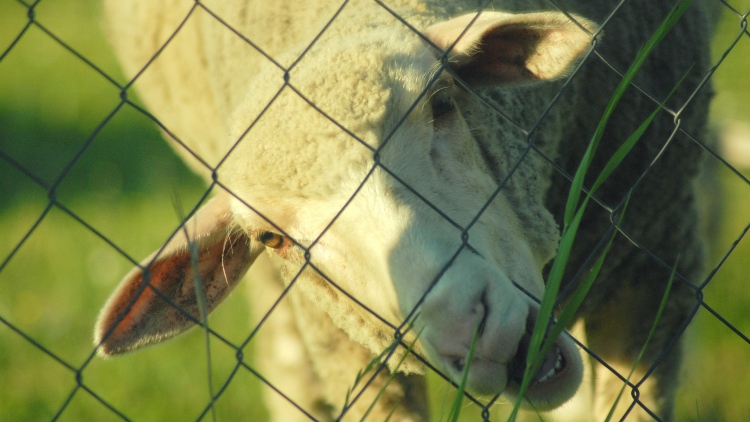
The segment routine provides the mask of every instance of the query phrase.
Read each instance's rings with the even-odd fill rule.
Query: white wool
[[[534,126],[562,85],[551,81],[566,77],[589,45],[596,21],[606,18],[606,2],[575,4],[576,25],[560,12],[535,13],[549,8],[547,1],[495,0],[454,47],[453,43],[473,18],[477,1],[393,0],[386,5],[425,36],[420,37],[375,1],[351,0],[317,39],[341,5],[341,0],[279,1],[106,0],[109,36],[128,78],[138,76],[134,86],[150,111],[178,142],[166,135],[185,162],[211,184],[214,167],[219,180],[231,193],[208,208],[221,215],[222,230],[244,232],[252,244],[266,231],[288,235],[300,246],[309,249],[309,263],[300,247],[268,248],[269,263],[256,246],[242,264],[251,265],[252,307],[266,310],[284,285],[293,287],[267,323],[275,330],[261,330],[259,343],[275,356],[262,356],[279,386],[317,417],[333,417],[320,403],[340,408],[355,372],[394,342],[394,330],[348,298],[340,287],[392,325],[399,326],[439,273],[443,276],[421,306],[415,330],[423,332],[413,351],[427,356],[441,369],[455,378],[455,360],[467,354],[467,337],[479,321],[488,316],[468,384],[478,393],[496,393],[506,388],[510,363],[537,304],[514,287],[514,283],[541,298],[544,268],[556,252],[559,236],[559,213],[567,182],[556,174],[547,159],[566,169],[580,156],[613,79],[600,70],[576,80],[538,128]],[[426,415],[423,379],[399,375],[371,417],[385,416],[400,401],[393,420],[418,420]],[[608,326],[620,327],[608,301],[636,276],[617,273],[630,259],[634,271],[651,268],[624,252],[615,256],[603,273],[610,274],[587,307]],[[696,274],[700,266],[700,244],[687,218],[663,252],[669,255],[684,244],[689,252],[683,262],[685,274]],[[649,25],[631,11],[625,18],[634,35],[611,33],[606,38],[632,57]],[[554,390],[528,393],[540,408],[555,407],[572,395],[581,377],[573,374]],[[662,235],[639,221],[650,221],[654,213],[636,203],[627,213],[634,216],[633,232],[644,235],[644,243],[662,246]],[[486,99],[481,102],[444,71],[432,87],[426,86],[440,68],[440,53],[429,44],[451,50],[448,65]],[[635,102],[610,129],[618,137],[639,119],[638,113],[654,106]],[[411,356],[399,364],[404,348],[398,348],[388,367],[410,375],[423,373],[422,365]],[[301,417],[285,403],[268,398],[276,420]],[[581,365],[567,338],[557,342],[572,371]],[[643,399],[659,402],[668,418],[674,389]],[[672,76],[644,75],[646,87],[662,90]],[[432,108],[444,95],[456,109],[435,117]],[[531,138],[487,106],[487,102],[526,129],[534,128]],[[702,36],[702,6],[687,26]],[[691,213],[695,204],[677,192],[674,200]],[[696,132],[704,132],[704,112],[694,113]],[[348,415],[360,417],[369,404],[365,398]],[[470,225],[468,246],[462,246],[460,228]],[[496,197],[497,185],[523,160]],[[692,175],[688,169],[674,172],[675,182]],[[621,170],[617,177],[641,170],[635,165]],[[626,340],[613,340],[612,347],[633,346]],[[679,52],[682,38],[674,37],[672,50]],[[664,379],[673,384],[674,369],[667,369]],[[591,234],[604,222],[591,218]],[[655,189],[644,197],[661,198],[665,194]],[[597,341],[595,318],[589,337]],[[446,261],[463,247],[447,270]],[[614,188],[612,202],[624,193]],[[592,247],[598,239],[588,238],[584,242]],[[385,373],[374,384],[385,385]],[[638,294],[624,298],[637,303]],[[645,148],[659,147],[656,139]],[[413,331],[404,340],[415,341]]]

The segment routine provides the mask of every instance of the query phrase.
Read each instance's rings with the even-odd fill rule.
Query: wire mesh
[[[147,109],[135,96],[134,85],[159,57],[160,50],[130,79],[122,76],[100,29],[101,9],[94,1],[2,0],[0,70],[0,223],[4,233],[0,253],[0,420],[258,420],[266,417],[262,387],[304,418],[315,419],[316,410],[302,404],[254,361],[268,351],[255,348],[256,332],[283,328],[266,320],[284,301],[298,278],[272,295],[269,309],[249,309],[237,293],[203,326],[179,340],[107,362],[98,358],[90,334],[99,309],[120,277],[182,228],[182,214],[192,214],[213,191],[231,190],[220,177],[220,164],[207,160],[180,140],[182,135],[158,118],[164,111]],[[677,282],[694,303],[686,322],[670,336],[650,371],[656,370],[679,338],[687,343],[675,418],[682,420],[741,420],[750,417],[750,409],[743,398],[750,347],[742,281],[746,277],[750,199],[747,154],[750,130],[747,122],[750,94],[744,86],[750,36],[746,26],[750,4],[716,0],[723,16],[717,25],[713,60],[692,90],[666,105],[665,119],[673,121],[663,148],[673,143],[699,145],[715,178],[696,181],[704,187],[700,203],[709,217],[704,226],[710,247],[704,278],[697,279],[677,274]],[[551,189],[568,189],[574,164],[548,155],[539,134],[553,112],[574,91],[578,70],[558,86],[560,92],[533,123],[516,121],[485,98],[486,104],[508,121],[527,144],[475,219],[467,225],[455,221],[380,159],[381,151],[428,90],[423,92],[377,148],[340,122],[295,86],[293,69],[314,58],[316,42],[351,4],[342,0],[320,32],[289,65],[268,52],[203,1],[183,5],[182,21],[163,40],[165,50],[183,27],[208,18],[277,67],[284,82],[257,119],[270,110],[281,92],[292,91],[352,139],[353,145],[370,149],[375,162],[352,199],[376,170],[388,174],[450,223],[461,243],[442,271],[470,244],[469,230],[529,157],[541,160],[562,178]],[[604,193],[596,197],[597,205],[611,221],[600,223],[638,250],[635,262],[648,261],[668,274],[675,264],[675,257],[662,255],[658,244],[643,243],[643,227],[614,226],[624,205],[621,196]],[[713,110],[714,120],[730,128],[718,146],[689,130],[692,109],[713,80],[719,93]],[[310,261],[310,251],[318,239],[305,247],[305,267],[320,272],[332,288],[355,303],[359,310],[389,327],[396,347],[385,352],[385,361],[404,346],[408,324],[394,325],[358,300],[356,295]],[[631,57],[619,57],[595,43],[582,67],[596,63],[613,85],[621,78]],[[497,396],[489,400],[467,395],[466,420],[501,420],[508,409]],[[448,377],[421,357],[431,376],[433,416],[441,415],[441,404],[456,392]],[[637,79],[631,89],[646,108],[657,107],[670,87],[650,86]],[[191,168],[214,174],[209,190],[182,165],[154,128],[175,142],[182,157],[194,157]],[[642,380],[628,380],[620,373],[621,384],[627,384],[623,400],[657,420],[661,420],[639,398]],[[379,375],[388,371],[380,364],[360,381],[346,404],[356,403]],[[602,247],[601,227],[593,227],[589,247],[575,259],[584,265]],[[607,9],[601,20],[604,36],[616,26],[627,0]],[[632,189],[658,165],[660,154],[645,157]],[[394,20],[425,37],[385,2],[376,1]],[[620,369],[581,343],[580,348],[613,372]],[[549,8],[567,12],[569,4],[549,2]],[[559,414],[581,412],[568,405]],[[629,274],[626,268],[613,268],[609,271]],[[245,134],[252,131],[256,122],[248,122]],[[333,413],[346,416],[348,406]],[[581,276],[570,270],[571,279]]]

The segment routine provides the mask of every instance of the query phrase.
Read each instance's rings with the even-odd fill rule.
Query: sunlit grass
[[[124,257],[63,212],[52,209],[0,274],[0,315],[69,365],[79,369],[93,352],[92,329],[99,309],[120,278],[132,266]],[[200,330],[194,330],[183,339],[106,362],[95,357],[82,373],[82,382],[130,418],[141,420],[194,420],[208,403],[208,393],[204,339]],[[76,385],[75,373],[41,351],[4,325],[0,325],[0,420],[48,420],[57,412]],[[129,253],[141,257],[164,241],[164,235],[179,223],[172,208],[155,206],[163,202],[160,194],[152,197],[131,197],[105,203],[96,202],[71,204],[71,208],[98,215],[90,221],[99,230],[105,232]],[[261,408],[257,383],[248,373],[241,373],[227,392],[217,403],[218,414],[229,420]],[[235,343],[241,343],[249,331],[249,314],[241,291],[227,300],[211,319],[217,330]],[[1,213],[0,229],[14,245],[33,224],[44,208],[43,204],[27,204]],[[112,420],[115,415],[83,391],[78,391],[63,415],[63,420]],[[226,378],[235,360],[235,350],[213,340],[212,345],[214,377],[217,384]]]
[[[712,119],[724,123],[732,121],[748,122],[750,118],[750,90],[750,86],[747,82],[747,71],[750,60],[750,37],[745,33],[740,39],[727,56],[724,62],[718,69],[713,80],[717,92],[717,96],[712,103]],[[715,62],[729,49],[742,30],[741,18],[723,6],[722,17],[716,31],[716,35],[712,43],[713,55]],[[750,0],[728,0],[729,4],[742,14],[747,14],[750,10]]]

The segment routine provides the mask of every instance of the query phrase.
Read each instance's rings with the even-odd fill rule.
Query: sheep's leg
[[[295,403],[318,420],[328,420],[330,412],[324,404],[320,382],[313,370],[313,366],[298,329],[289,299],[285,297],[269,315],[253,342],[255,349],[255,362],[260,373],[287,398],[283,396],[269,387],[264,388],[264,397],[272,421],[310,421],[310,418],[294,406],[290,401]],[[256,322],[263,318],[283,292],[283,287],[276,270],[272,268],[266,256],[260,255],[246,279],[249,290],[252,311]]]
[[[363,392],[363,388],[374,372],[367,372],[357,384],[358,373],[362,372],[376,358],[368,349],[353,341],[333,323],[329,316],[302,294],[297,294],[292,288],[291,297],[294,311],[297,315],[298,328],[304,338],[309,355],[322,386],[321,391],[330,407],[329,419],[339,419],[346,404],[347,408],[341,419],[345,421],[361,421],[366,413],[366,420],[377,421],[427,421],[428,416],[425,380],[424,376],[398,374],[388,383],[391,373],[386,369],[379,372]],[[347,394],[350,390],[348,402]]]
[[[665,283],[661,282],[643,283],[641,278],[636,288],[628,285],[621,287],[617,294],[588,315],[586,322],[586,333],[590,349],[620,375],[619,376],[592,358],[592,370],[595,387],[594,410],[596,420],[603,421],[611,410],[620,391],[625,383],[620,377],[627,378],[647,338],[662,296]],[[681,341],[677,342],[665,356],[658,358],[675,335],[685,319],[685,308],[682,304],[686,291],[675,284],[666,307],[652,337],[630,379],[631,383],[637,386],[638,401],[664,421],[671,420],[681,356]],[[611,419],[615,421],[622,420],[625,413],[634,401],[631,388],[626,386]],[[651,421],[655,419],[636,403],[625,418],[629,421]],[[661,359],[659,365],[643,380],[650,368],[657,358]]]

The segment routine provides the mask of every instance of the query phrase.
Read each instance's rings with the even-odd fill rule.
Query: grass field
[[[163,345],[108,361],[93,357],[92,330],[99,309],[121,277],[139,260],[158,247],[180,222],[174,203],[177,196],[183,210],[190,210],[203,194],[198,180],[187,171],[165,144],[151,122],[132,110],[119,110],[99,133],[96,128],[120,103],[117,88],[33,25],[0,62],[0,305],[0,421],[50,420],[59,413],[59,421],[122,420],[108,405],[137,421],[195,420],[209,403],[208,366],[203,333],[197,330]],[[750,421],[750,345],[705,310],[700,311],[689,333],[688,356],[679,397],[677,421]],[[123,81],[98,25],[99,4],[92,0],[42,0],[35,9],[35,19],[106,72]],[[746,284],[750,268],[750,240],[745,236],[705,289],[705,301],[746,336],[750,335],[750,290]],[[717,95],[712,114],[719,127],[750,120],[750,36],[744,35],[716,73]],[[712,233],[711,264],[716,265],[750,223],[750,187],[732,172],[722,168],[720,176],[725,195],[719,227]],[[265,420],[259,381],[247,371],[240,370],[216,404],[217,420]],[[242,294],[234,294],[211,317],[210,324],[233,344],[242,343],[250,331],[249,312]],[[0,54],[10,46],[28,22],[28,9],[16,0],[0,0]],[[235,350],[213,339],[211,343],[213,386],[217,391],[229,377],[236,362]],[[725,14],[715,40],[716,57],[726,50],[739,32],[738,18]],[[454,396],[453,388],[433,382],[432,398],[436,414]],[[49,189],[64,171],[66,175],[54,192],[59,205],[48,209]],[[89,138],[92,143],[79,161],[66,168]],[[750,10],[750,0],[728,2],[742,12]],[[37,177],[39,184],[8,161],[8,156]],[[465,420],[476,420],[475,407],[466,407]],[[252,350],[247,351],[245,361],[252,365]],[[115,244],[125,255],[115,250],[104,238]]]

